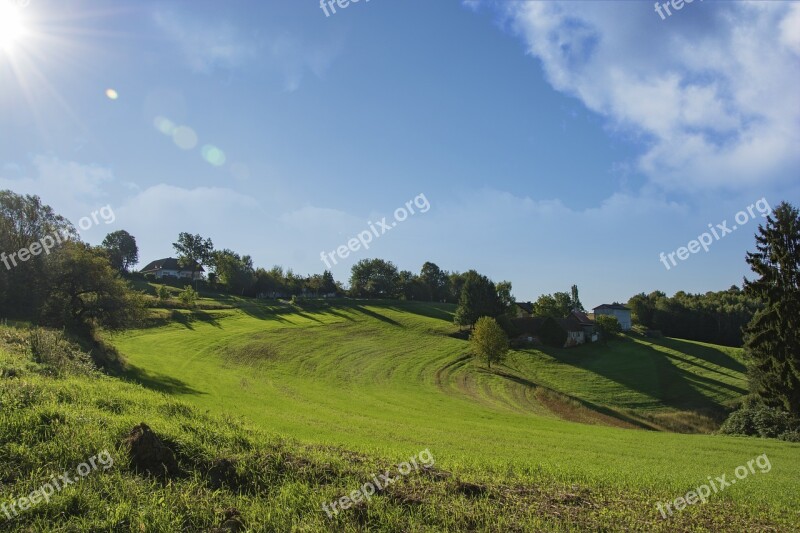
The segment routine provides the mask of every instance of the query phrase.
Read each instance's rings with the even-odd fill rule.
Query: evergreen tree
[[[747,262],[758,278],[752,281],[745,280],[745,293],[763,300],[764,307],[756,313],[745,331],[745,346],[751,390],[768,405],[781,406],[796,416],[800,415],[800,214],[797,209],[783,201],[768,218],[765,226],[760,226],[756,235],[756,252],[747,254]]]

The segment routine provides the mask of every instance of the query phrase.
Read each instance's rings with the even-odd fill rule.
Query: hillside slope
[[[328,516],[321,506],[350,493],[383,472],[390,473],[428,446],[388,446],[390,435],[379,435],[387,445],[372,453],[356,452],[323,444],[303,444],[260,429],[241,417],[208,415],[165,394],[94,373],[54,375],[52,367],[32,362],[24,331],[0,327],[0,504],[10,505],[65,473],[75,482],[25,510],[0,518],[1,531],[423,531],[511,531],[597,529],[654,531],[711,530],[790,530],[796,522],[796,496],[789,493],[798,471],[797,447],[775,442],[757,442],[746,439],[713,439],[718,458],[713,467],[728,466],[758,449],[767,451],[774,467],[767,475],[757,474],[744,483],[701,506],[691,507],[664,522],[656,512],[654,502],[674,498],[673,487],[635,488],[623,484],[576,479],[574,472],[542,469],[535,455],[522,462],[528,467],[492,468],[492,461],[477,466],[459,462],[453,452],[435,442],[429,448],[432,463],[415,470],[350,509]],[[175,461],[173,469],[159,476],[142,470],[141,453],[134,453],[131,437],[144,421]],[[77,475],[90,459],[107,453],[114,463]],[[561,431],[578,425],[558,421],[555,426],[544,425],[529,436],[543,436],[547,430]],[[500,442],[485,441],[483,459],[504,447]],[[664,436],[652,432],[607,430],[621,434]],[[572,453],[568,446],[561,446],[562,456]],[[630,456],[630,468],[641,467]],[[706,440],[710,437],[680,437]]]

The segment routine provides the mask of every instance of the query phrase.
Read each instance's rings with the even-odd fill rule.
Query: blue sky
[[[182,230],[210,236],[216,245],[251,255],[258,266],[282,265],[303,274],[323,271],[320,252],[334,249],[421,193],[431,205],[332,268],[336,279],[345,280],[354,261],[380,256],[414,272],[428,259],[449,270],[476,269],[498,281],[511,280],[518,300],[579,285],[584,303],[593,306],[653,290],[703,292],[739,284],[748,271],[744,259],[760,216],[669,270],[658,260],[718,224],[765,197],[771,206],[783,200],[799,204],[800,136],[800,4],[793,2],[693,2],[662,21],[651,2],[362,0],[326,17],[315,0],[153,2],[0,0],[21,17],[25,32],[0,49],[0,187],[37,195],[73,221],[111,204],[117,219],[82,232],[84,240],[98,244],[107,232],[126,228],[138,239],[142,263],[172,254],[171,244]]]

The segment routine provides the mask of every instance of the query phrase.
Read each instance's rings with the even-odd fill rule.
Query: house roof
[[[630,311],[630,309],[625,306],[616,302],[612,304],[605,304],[595,307],[594,310],[602,309],[623,310]]]
[[[140,271],[141,273],[154,272],[160,270],[174,270],[179,272],[184,271],[191,271],[191,268],[181,267],[177,259],[171,257],[153,261],[148,264],[142,269]],[[196,263],[195,272],[204,272],[204,268]]]
[[[593,321],[583,312],[577,310],[573,310],[572,315],[577,321],[583,325],[594,325]]]
[[[521,308],[521,309],[527,313],[532,313],[533,311],[533,304],[530,302],[516,302],[516,305]]]
[[[527,317],[523,318],[515,318],[511,320],[513,326],[519,331],[524,334],[531,334],[536,335],[540,332],[541,327],[547,319],[543,317]]]
[[[565,330],[571,332],[583,332],[583,326],[574,316],[569,318],[559,319],[553,319]]]

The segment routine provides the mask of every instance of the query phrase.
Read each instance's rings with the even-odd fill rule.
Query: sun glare
[[[0,49],[10,51],[14,46],[25,34],[25,28],[23,18],[19,9],[14,5],[6,1],[0,1]]]

